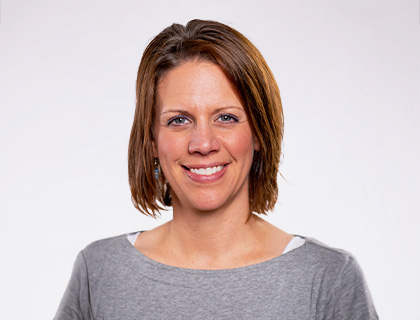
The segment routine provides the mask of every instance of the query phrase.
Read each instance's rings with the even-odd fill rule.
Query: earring
[[[159,167],[158,160],[156,157],[154,160],[155,169],[154,170],[154,175],[155,179],[158,179],[159,177]]]

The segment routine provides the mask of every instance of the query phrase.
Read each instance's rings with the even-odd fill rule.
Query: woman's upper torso
[[[345,251],[331,248],[311,238],[306,238],[304,244],[275,258],[256,264],[239,268],[220,270],[200,270],[175,267],[163,264],[147,258],[132,245],[125,235],[94,242],[82,251],[77,258],[69,284],[58,311],[55,319],[264,319],[378,319],[364,277],[355,259]]]

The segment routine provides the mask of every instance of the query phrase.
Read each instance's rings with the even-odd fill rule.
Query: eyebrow
[[[181,113],[188,114],[189,116],[190,112],[189,111],[181,109],[172,109],[162,112],[161,115],[163,115],[169,113]],[[214,110],[214,113],[217,113],[223,110],[228,109],[236,109],[240,110],[245,111],[242,107],[234,106],[228,106],[224,107],[221,107]]]

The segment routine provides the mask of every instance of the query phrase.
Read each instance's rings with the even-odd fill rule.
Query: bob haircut
[[[280,93],[275,78],[258,49],[243,35],[231,27],[215,21],[192,20],[185,25],[173,24],[165,29],[150,41],[143,54],[138,71],[136,85],[136,110],[129,145],[128,160],[129,182],[134,206],[143,213],[156,218],[163,206],[171,206],[170,186],[162,173],[157,180],[154,175],[155,163],[152,146],[158,84],[160,79],[170,70],[188,61],[204,61],[213,63],[222,69],[236,92],[246,112],[251,129],[260,144],[260,150],[255,152],[249,175],[249,203],[251,212],[265,214],[274,207],[278,197],[277,176],[281,153],[284,123]]]

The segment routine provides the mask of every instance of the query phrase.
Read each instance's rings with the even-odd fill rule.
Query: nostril
[[[215,151],[219,148],[219,144],[211,128],[207,126],[206,127],[202,126],[197,126],[195,131],[191,135],[188,150],[190,153],[194,153],[207,154],[213,151]]]

